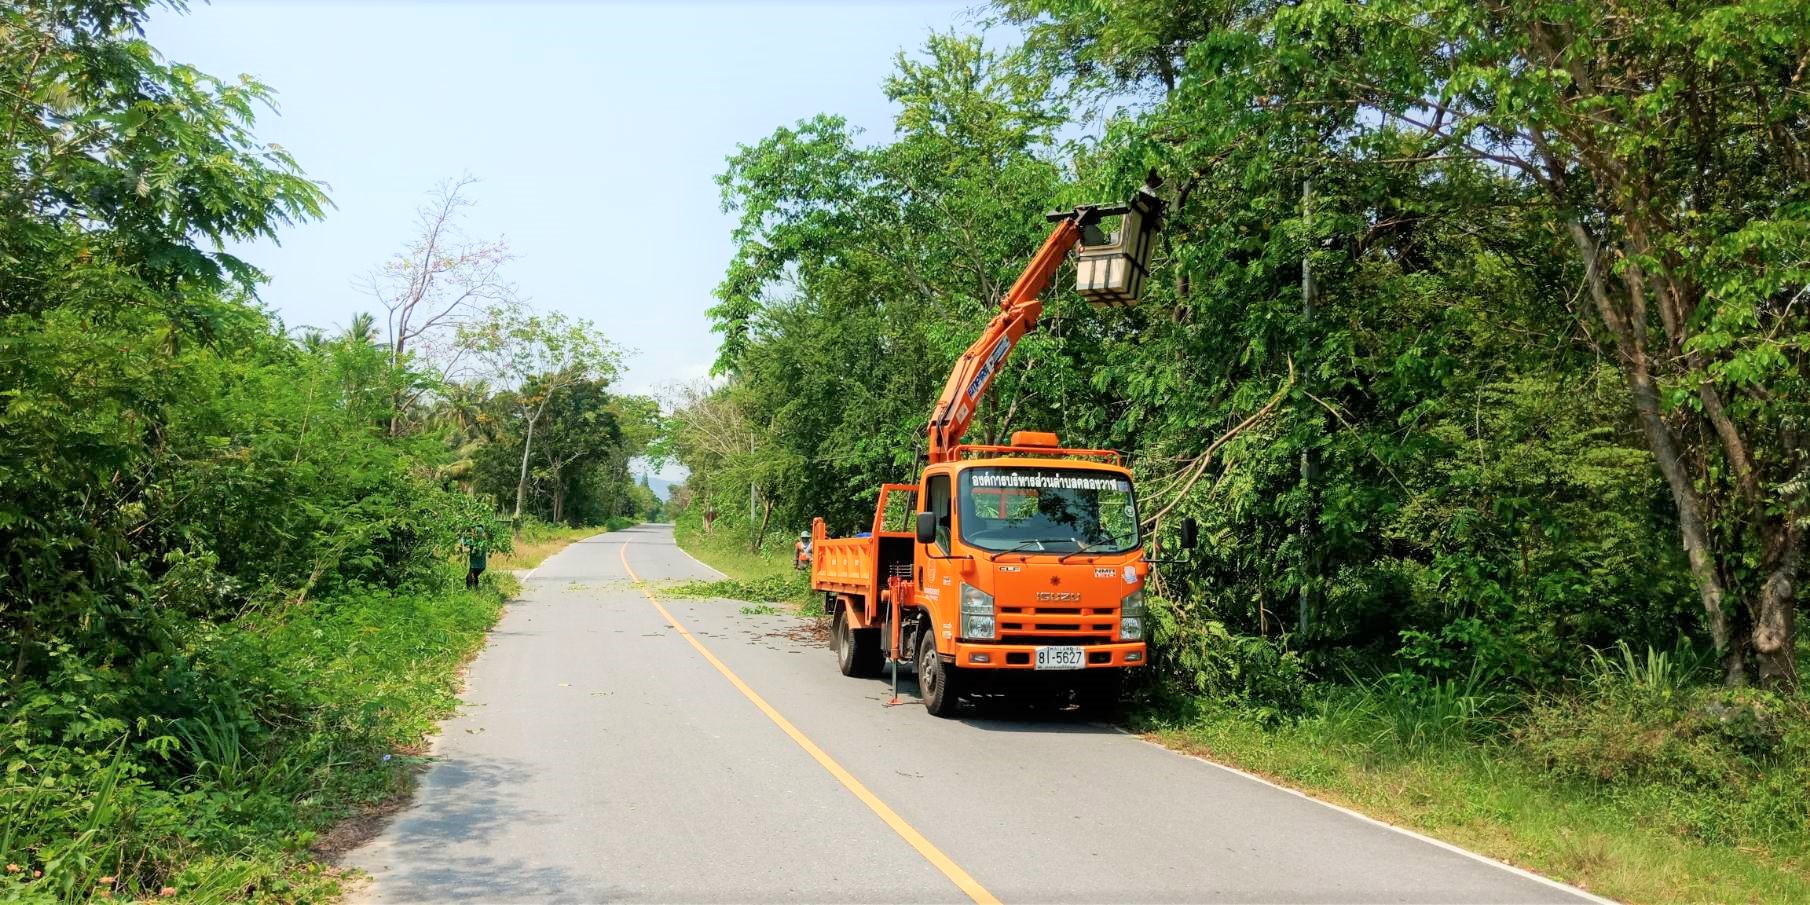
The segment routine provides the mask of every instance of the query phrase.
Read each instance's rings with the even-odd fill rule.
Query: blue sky
[[[355,283],[411,238],[414,212],[438,181],[468,173],[480,179],[466,230],[475,237],[505,237],[516,255],[509,277],[535,305],[590,319],[632,353],[621,386],[636,393],[703,376],[716,352],[704,310],[732,249],[714,178],[738,143],[753,143],[779,126],[825,111],[842,114],[877,138],[890,134],[892,110],[879,89],[897,51],[917,49],[930,32],[974,23],[973,3],[665,3],[293,2],[221,0],[152,18],[147,37],[169,58],[224,78],[247,73],[276,88],[281,112],[261,118],[257,133],[293,152],[311,177],[325,182],[336,207],[324,220],[289,230],[280,241],[236,249],[273,278],[262,294],[290,325],[342,326],[354,312],[378,309]]]

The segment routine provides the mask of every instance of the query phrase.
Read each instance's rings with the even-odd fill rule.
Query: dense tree
[[[520,460],[517,473],[513,518],[520,520],[526,502],[537,431],[541,429],[551,406],[576,387],[614,378],[620,362],[618,350],[586,321],[574,321],[559,313],[538,313],[518,308],[498,306],[488,310],[484,318],[460,326],[460,341],[486,366],[489,376],[510,391],[505,397],[520,440]]]
[[[901,106],[896,142],[864,148],[842,119],[818,116],[738,151],[722,181],[726,206],[740,214],[739,250],[721,287],[715,315],[724,334],[721,368],[734,378],[692,421],[734,427],[736,455],[717,453],[733,474],[693,482],[696,493],[730,512],[724,481],[745,495],[753,484],[757,522],[770,513],[794,525],[817,513],[843,528],[862,522],[875,487],[869,476],[902,472],[922,450],[924,413],[951,361],[993,309],[1043,232],[1042,211],[1062,193],[1059,168],[1035,151],[1048,148],[1059,117],[1035,103],[1047,86],[970,37],[934,36],[921,63],[905,57],[885,90]],[[1021,386],[1016,372],[1001,379],[996,395],[1011,409]],[[988,408],[979,423],[992,430],[1000,418]],[[726,408],[752,417],[718,417]]]
[[[361,646],[374,639],[353,623],[381,610],[391,650],[446,644],[427,627],[474,627],[495,594],[454,591],[448,562],[464,533],[485,525],[508,546],[491,497],[469,494],[472,457],[509,437],[487,385],[450,386],[411,349],[422,337],[416,315],[394,323],[388,342],[370,316],[355,317],[344,331],[289,330],[252,296],[262,275],[221,248],[321,214],[327,200],[280,148],[257,142],[251,128],[269,93],[255,81],[224,82],[158,56],[139,33],[149,4],[124,0],[33,0],[0,10],[0,436],[0,775],[0,859],[9,863],[10,894],[72,902],[111,891],[93,880],[117,874],[122,892],[155,891],[190,861],[251,850],[270,862],[289,857],[296,836],[354,797],[343,784],[372,781],[361,765],[392,749],[395,729],[424,715],[374,717],[392,702],[345,700],[343,677],[310,674],[337,631]],[[214,860],[192,871],[224,874],[234,897],[280,883],[272,871]],[[626,470],[595,470],[588,480],[627,499],[633,493]],[[312,640],[273,651],[269,638],[287,629]],[[29,885],[20,863],[44,869]]]
[[[293,378],[308,369],[254,310],[234,298],[258,280],[255,269],[216,249],[224,240],[270,235],[279,225],[319,214],[325,198],[281,150],[258,144],[249,132],[251,117],[268,92],[256,83],[225,84],[180,65],[164,63],[138,35],[143,3],[32,3],[0,11],[0,81],[9,99],[0,106],[0,262],[0,393],[0,428],[9,439],[0,450],[0,573],[0,648],[14,680],[43,674],[61,647],[127,654],[165,631],[154,615],[168,606],[205,609],[244,592],[209,578],[216,563],[244,585],[297,588],[315,568],[291,546],[275,561],[240,561],[235,513],[188,509],[215,490],[195,479],[209,467],[233,471],[234,458],[249,453],[235,412],[212,396],[244,384],[259,385],[286,368]],[[194,340],[250,347],[246,360],[234,364]],[[311,400],[286,393],[270,403],[299,416]],[[301,424],[294,421],[292,460],[309,460]],[[303,537],[333,529],[297,512]],[[208,528],[189,528],[196,512],[206,515]],[[262,460],[250,455],[243,467],[256,472]]]
[[[1751,659],[1765,683],[1794,682],[1792,626],[1803,545],[1804,409],[1806,314],[1798,299],[1805,281],[1805,96],[1796,87],[1810,36],[1796,4],[1699,2],[1634,4],[1397,2],[1206,5],[1197,32],[1167,28],[1135,4],[1106,12],[1064,2],[1006,4],[1055,68],[1112,87],[1149,89],[1162,99],[1137,126],[1124,129],[1125,148],[1141,161],[1155,154],[1187,174],[1183,192],[1230,164],[1253,160],[1302,184],[1338,170],[1374,177],[1394,169],[1422,184],[1396,198],[1442,193],[1448,218],[1486,224],[1508,206],[1557,240],[1569,263],[1564,285],[1581,288],[1582,305],[1548,306],[1533,326],[1554,336],[1569,333],[1616,365],[1638,433],[1667,488],[1704,619],[1731,682],[1745,681]],[[1396,210],[1318,205],[1329,216],[1363,216],[1368,231],[1411,229]],[[1488,191],[1448,191],[1458,162],[1489,176]]]
[[[593,379],[572,383],[550,398],[533,441],[524,511],[550,521],[577,524],[600,524],[608,518],[631,515],[636,511],[628,465],[646,442],[636,437],[634,425],[623,416],[625,403],[632,408],[635,401],[610,393],[608,380]],[[514,392],[503,392],[484,400],[485,422],[495,430],[470,453],[476,458],[471,476],[474,490],[506,499],[516,492],[528,426]],[[540,381],[531,381],[524,391],[534,397],[544,392]]]
[[[1190,611],[1256,634],[1286,632],[1320,664],[1405,662],[1435,673],[1481,668],[1537,684],[1580,667],[1588,650],[1621,640],[1664,647],[1685,631],[1724,651],[1729,679],[1742,678],[1752,652],[1767,683],[1790,682],[1788,629],[1803,538],[1803,261],[1793,173],[1804,123],[1788,66],[1805,34],[1759,3],[1754,33],[1728,34],[1723,5],[1632,20],[1569,4],[1099,4],[1033,0],[1000,6],[1026,37],[1022,52],[993,54],[973,39],[939,35],[884,86],[901,109],[892,141],[864,145],[834,116],[811,119],[738,151],[722,181],[740,249],[718,294],[725,385],[677,406],[694,495],[735,518],[751,483],[787,523],[823,514],[841,531],[863,522],[876,484],[910,475],[935,387],[1041,235],[1043,209],[1124,195],[1150,166],[1170,177],[1171,218],[1146,306],[1130,313],[1096,311],[1059,292],[1000,380],[971,435],[989,440],[1010,427],[1051,427],[1077,443],[1125,448],[1137,463],[1146,515],[1199,516],[1211,543],[1192,570],[1167,569],[1165,581]],[[1062,146],[1053,138],[1070,102],[1093,114],[1099,139]],[[1281,389],[1289,404],[1222,446],[1211,442]],[[1608,188],[1596,167],[1639,169],[1642,188]],[[737,443],[706,450],[696,425],[733,425]],[[1721,94],[1738,95],[1741,113],[1687,116]]]
[[[249,78],[231,84],[159,58],[139,32],[150,3],[109,0],[41,0],[0,9],[0,82],[8,91],[0,110],[0,261],[0,314],[33,313],[76,304],[102,315],[123,305],[156,307],[175,324],[203,334],[222,315],[219,308],[197,301],[231,288],[248,289],[259,279],[254,267],[218,249],[227,240],[273,236],[283,225],[318,216],[327,200],[318,186],[304,178],[285,150],[258,142],[249,130],[257,108],[269,104],[270,90]]]

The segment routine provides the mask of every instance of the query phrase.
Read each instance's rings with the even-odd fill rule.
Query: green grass
[[[1665,670],[1630,660],[1606,665],[1606,672],[1633,666],[1636,676],[1611,693],[1592,688],[1512,716],[1465,698],[1463,679],[1451,687],[1425,689],[1426,707],[1411,706],[1400,689],[1319,687],[1307,716],[1266,724],[1237,709],[1168,706],[1146,710],[1132,725],[1161,743],[1254,773],[1373,816],[1623,902],[1810,902],[1810,830],[1804,819],[1805,772],[1798,739],[1780,738],[1778,750],[1762,755],[1692,726],[1707,701],[1746,699],[1708,688],[1688,694],[1669,712],[1651,698],[1679,688]],[[1801,709],[1787,702],[1780,723],[1788,733],[1805,731]],[[1541,736],[1563,738],[1571,750],[1542,747]],[[1605,717],[1597,723],[1579,716],[1594,711]]]
[[[750,539],[745,531],[719,525],[713,533],[706,534],[694,518],[680,520],[675,527],[675,537],[679,545],[690,554],[733,580],[751,582],[792,574],[792,546],[796,539],[794,535],[769,533],[760,553],[752,552]]]
[[[493,573],[479,591],[465,591],[451,568],[437,588],[400,592],[368,591],[312,602],[222,626],[200,627],[163,669],[162,681],[215,683],[214,704],[200,711],[152,718],[160,732],[143,742],[129,742],[124,727],[98,726],[94,748],[33,735],[34,708],[67,706],[56,689],[38,689],[31,698],[0,701],[0,741],[25,756],[0,779],[0,862],[19,867],[0,876],[0,900],[83,901],[104,896],[157,899],[167,886],[177,901],[329,902],[341,893],[342,878],[311,855],[310,848],[336,822],[407,793],[437,722],[455,709],[462,666],[478,648],[516,582]],[[98,686],[90,694],[114,693]]]
[[[791,536],[770,537],[761,554],[752,553],[749,539],[745,533],[719,527],[713,534],[707,535],[693,522],[681,521],[674,530],[677,541],[686,552],[728,576],[724,580],[677,582],[666,591],[677,596],[727,599],[752,602],[764,606],[760,612],[807,612],[815,606],[816,596],[809,586],[808,572],[792,568]],[[785,611],[769,604],[785,604]]]

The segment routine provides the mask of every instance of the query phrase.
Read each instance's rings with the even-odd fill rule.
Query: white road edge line
[[[1196,761],[1342,813],[1357,820],[1401,834],[1481,863],[1486,864],[1582,898],[1597,905],[1622,905],[1614,901],[1575,887],[1406,828],[1389,823],[1337,804],[1307,794],[1299,790],[1284,786],[1238,768],[1226,765],[1200,755],[1177,750],[1115,725],[1111,728],[1144,744],[1156,747],[1171,754]]]
[[[724,573],[699,560],[676,542],[676,533],[673,544],[673,547],[695,563],[716,576],[716,580],[725,580],[729,577]]]

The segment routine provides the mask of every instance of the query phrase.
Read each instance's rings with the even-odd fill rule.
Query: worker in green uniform
[[[466,585],[468,589],[477,589],[482,573],[486,570],[489,544],[485,529],[481,526],[476,526],[461,542],[468,554],[468,573],[466,577]]]

